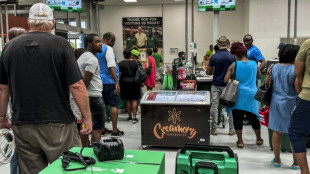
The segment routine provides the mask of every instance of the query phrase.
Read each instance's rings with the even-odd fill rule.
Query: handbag
[[[146,74],[149,75],[151,74],[152,70],[152,66],[150,64],[149,68],[144,69],[146,70]]]
[[[137,68],[134,80],[136,83],[141,84],[145,82],[147,77],[146,71],[145,70],[142,66],[141,63],[136,60],[135,60],[138,65],[138,68]]]
[[[150,65],[149,66],[148,68],[145,68],[146,74],[149,75],[151,74],[152,70],[152,66]],[[149,62],[150,62],[150,61],[148,57]],[[150,63],[148,64],[152,64]]]
[[[263,84],[259,87],[257,92],[254,97],[256,100],[263,104],[267,106],[270,106],[272,95],[273,86],[270,83],[270,79],[268,85],[264,80]],[[274,65],[275,64],[271,65],[270,70],[271,68],[270,72],[272,72],[272,69]],[[271,76],[271,73],[269,73],[268,76]]]
[[[268,127],[269,123],[269,112],[270,108],[269,106],[265,106],[265,107],[260,108],[259,112],[260,120],[261,125],[263,125],[267,127]]]
[[[224,89],[220,96],[220,98],[219,103],[225,106],[229,107],[233,107],[235,105],[238,93],[238,91],[239,81],[235,80],[236,76],[237,65],[237,61],[235,62],[234,73],[232,79],[230,79],[227,85]]]

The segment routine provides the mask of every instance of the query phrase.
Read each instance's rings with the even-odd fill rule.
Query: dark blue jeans
[[[302,153],[306,152],[305,137],[309,134],[310,130],[310,101],[307,101],[302,99],[298,97],[296,103],[296,105],[291,114],[291,117],[290,124],[288,132],[289,132],[289,136],[293,149],[295,153]]]
[[[16,151],[15,151],[13,156],[10,162],[10,174],[18,174],[19,173],[18,170],[18,164]]]

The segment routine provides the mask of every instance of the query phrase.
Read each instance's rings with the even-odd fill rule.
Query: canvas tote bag
[[[234,71],[232,79],[230,79],[227,85],[224,89],[221,95],[220,96],[220,104],[221,104],[228,107],[233,107],[235,105],[238,93],[238,91],[239,81],[235,80],[236,76],[237,64],[237,60],[235,63]]]

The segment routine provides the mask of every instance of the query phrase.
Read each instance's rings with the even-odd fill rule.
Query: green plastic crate
[[[178,151],[176,159],[176,170],[175,174],[233,174],[238,174],[238,159],[236,154],[227,146],[211,146],[203,145],[205,146],[197,145],[187,145]]]

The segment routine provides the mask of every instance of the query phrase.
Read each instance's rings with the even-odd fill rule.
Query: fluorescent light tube
[[[124,0],[124,2],[137,2],[137,0]]]

